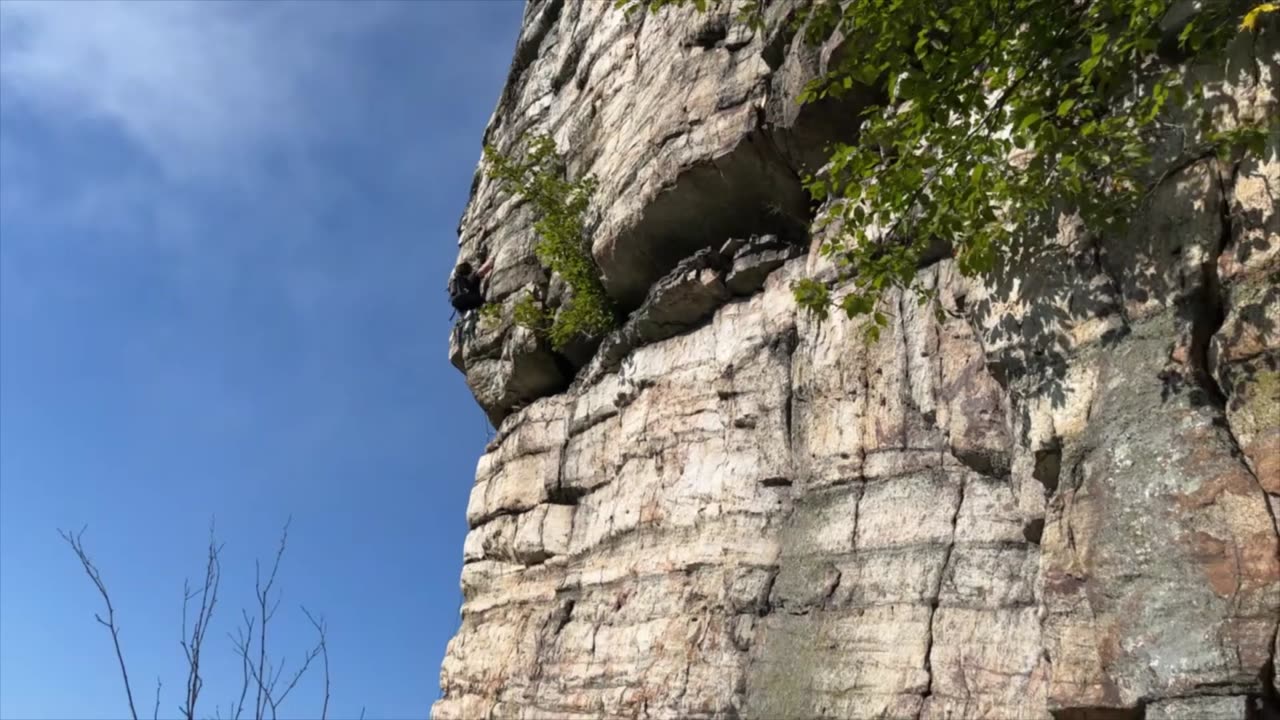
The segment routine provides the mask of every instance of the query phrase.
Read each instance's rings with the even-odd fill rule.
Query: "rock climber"
[[[485,303],[485,281],[493,268],[493,258],[488,258],[478,270],[474,269],[469,261],[460,261],[449,278],[448,291],[451,305],[460,316],[459,329],[459,342],[468,331],[474,331],[477,310]]]

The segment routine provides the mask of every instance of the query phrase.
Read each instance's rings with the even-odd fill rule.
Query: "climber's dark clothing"
[[[479,318],[479,309],[485,305],[485,292],[484,281],[493,269],[493,259],[491,258],[474,271],[469,261],[460,262],[451,275],[448,284],[448,290],[451,305],[460,316],[455,328],[455,342],[462,345],[475,334]]]
[[[448,285],[448,290],[451,304],[456,311],[463,314],[481,307],[485,304],[485,291],[482,283],[492,271],[494,266],[494,259],[490,258],[477,270],[473,270],[471,263],[467,261],[460,262],[451,275]]]
[[[481,307],[485,302],[481,288],[481,278],[478,273],[471,272],[469,266],[464,274],[461,267],[456,271],[450,280],[448,287],[451,305],[461,314]]]

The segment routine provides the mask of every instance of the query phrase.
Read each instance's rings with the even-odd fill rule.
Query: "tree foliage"
[[[820,252],[837,263],[844,292],[835,298],[832,287],[809,278],[794,286],[798,303],[822,317],[835,305],[850,316],[871,315],[868,331],[874,338],[888,319],[877,309],[883,291],[891,287],[915,288],[927,300],[915,272],[930,249],[948,248],[963,275],[991,272],[1020,243],[1036,242],[1033,226],[1054,213],[1078,214],[1090,232],[1118,232],[1152,185],[1152,147],[1175,136],[1182,158],[1203,157],[1219,149],[1259,145],[1270,128],[1258,126],[1214,134],[1208,124],[1204,91],[1178,69],[1181,63],[1221,52],[1234,32],[1257,30],[1275,5],[1208,0],[1189,18],[1175,18],[1173,0],[809,0],[794,14],[792,29],[814,45],[838,35],[842,44],[826,72],[808,85],[797,99],[804,104],[855,91],[870,99],[861,113],[857,142],[833,145],[826,167],[804,180],[813,199],[828,202],[815,230],[826,230]],[[706,9],[705,0],[617,0],[629,10],[691,5]],[[738,15],[762,29],[766,4],[749,1]]]
[[[569,288],[568,296],[558,309],[548,308],[530,294],[522,298],[515,310],[515,322],[547,336],[555,349],[561,349],[578,337],[599,337],[615,325],[615,310],[605,290],[585,236],[584,217],[597,184],[590,176],[568,181],[562,159],[557,152],[554,140],[548,136],[536,136],[525,142],[521,155],[504,155],[489,145],[483,150],[488,172],[508,190],[532,204],[537,217],[534,228],[539,238],[534,252],[544,267],[560,277]]]

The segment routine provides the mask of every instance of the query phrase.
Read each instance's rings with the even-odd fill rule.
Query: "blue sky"
[[[457,621],[465,503],[489,426],[446,357],[449,313],[443,289],[483,132],[509,65],[523,5],[517,1],[350,3],[0,2],[0,718],[120,718],[128,713],[108,635],[93,619],[101,601],[55,529],[88,526],[85,540],[113,595],[139,710],[150,716],[157,674],[163,678],[162,716],[175,716],[186,675],[179,640],[182,581],[200,574],[211,516],[224,542],[222,598],[210,632],[201,716],[226,703],[239,688],[239,669],[225,634],[252,600],[253,560],[269,557],[286,517],[294,518],[279,581],[284,592],[272,647],[293,665],[313,640],[299,603],[328,618],[333,682],[330,718],[422,718],[438,693],[438,666]],[[287,718],[315,717],[320,710],[319,674],[312,674],[285,704]]]

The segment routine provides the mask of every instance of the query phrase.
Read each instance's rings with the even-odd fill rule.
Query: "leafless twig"
[[[325,698],[322,720],[326,717],[329,693],[327,645],[326,636],[327,626],[322,617],[318,620],[303,608],[304,613],[320,633],[319,643],[305,654],[297,670],[283,683],[288,658],[282,657],[277,665],[267,650],[267,626],[278,610],[282,598],[278,595],[273,599],[270,594],[275,585],[282,556],[286,548],[290,521],[284,527],[271,570],[264,580],[261,565],[255,562],[255,595],[257,606],[256,616],[242,609],[243,625],[234,636],[228,634],[236,653],[242,660],[242,687],[240,700],[233,705],[235,712],[232,717],[238,720],[243,712],[243,704],[251,682],[255,689],[254,720],[265,720],[268,716],[275,719],[281,706],[317,657],[324,656],[326,670]],[[253,645],[257,640],[256,659]]]
[[[203,686],[203,679],[200,674],[200,660],[204,639],[216,604],[218,588],[220,583],[220,561],[219,556],[222,546],[216,542],[213,523],[211,521],[205,580],[203,586],[199,590],[193,591],[185,580],[182,619],[182,634],[180,642],[186,656],[188,665],[187,696],[182,712],[188,720],[194,720],[196,706],[199,694]],[[188,602],[200,595],[201,604],[193,626],[189,643],[186,635],[186,623]]]
[[[302,611],[316,630],[319,636],[319,642],[318,647],[322,656],[324,667],[324,698],[320,720],[327,720],[327,709],[330,696],[330,684],[329,661],[327,651],[327,624],[322,615],[318,622],[305,607],[301,606]]]
[[[271,572],[264,587],[261,582],[260,566],[255,560],[255,593],[259,604],[260,616],[259,658],[257,666],[258,671],[257,694],[255,705],[255,720],[263,720],[269,701],[269,687],[263,677],[267,659],[266,631],[268,623],[278,607],[278,602],[268,611],[268,599],[270,591],[275,581],[281,559],[287,544],[288,531],[291,520],[291,516],[285,524]],[[265,675],[271,676],[268,670]]]
[[[271,718],[276,718],[279,708],[317,656],[321,654],[321,649],[318,645],[305,655],[301,666],[292,676],[282,692],[277,694],[276,690],[282,677],[287,657],[277,667],[268,657],[265,668],[257,665],[250,658],[246,664],[249,674],[264,700],[260,710],[264,716],[256,720],[264,720],[269,709]],[[233,639],[237,652],[243,658],[248,657],[251,653],[247,643]]]
[[[285,524],[271,570],[264,580],[261,565],[255,562],[256,616],[242,609],[244,625],[228,636],[242,663],[242,685],[239,697],[228,706],[229,717],[238,720],[242,717],[251,682],[257,688],[254,703],[254,720],[259,720],[276,719],[279,709],[317,658],[322,656],[324,665],[324,697],[320,719],[326,720],[331,688],[327,644],[327,624],[323,616],[315,616],[303,606],[302,611],[318,633],[318,643],[305,653],[297,669],[284,682],[288,658],[282,657],[277,665],[268,652],[266,626],[280,608],[281,596],[271,597],[287,542],[290,521]],[[180,645],[186,658],[188,669],[186,698],[177,709],[187,720],[195,720],[197,702],[203,687],[201,660],[204,643],[217,602],[221,576],[220,553],[224,546],[218,543],[211,523],[204,583],[194,591],[188,581],[184,581]],[[106,619],[95,613],[95,619],[110,631],[125,686],[132,720],[138,718],[119,638],[120,630],[114,619],[114,608],[99,571],[89,558],[82,542],[83,528],[77,535],[59,530],[60,536],[69,544],[102,597],[107,608]],[[161,678],[157,677],[153,720],[158,720],[162,686]],[[188,635],[188,611],[196,597],[201,600]],[[215,707],[215,715],[221,719],[221,705]],[[255,663],[253,644],[257,640]]]
[[[237,637],[233,637],[228,633],[237,653],[242,658],[242,687],[239,699],[230,706],[236,709],[231,716],[232,720],[239,720],[243,712],[244,702],[249,687],[252,674],[250,667],[251,663],[249,649],[249,645],[252,641],[254,624],[254,619],[250,617],[246,611],[242,609],[242,617],[245,623],[245,628],[237,628]]]
[[[267,697],[270,703],[272,720],[275,720],[278,708],[284,701],[300,679],[305,673],[314,659],[322,653],[323,638],[319,644],[305,655],[301,665],[291,678],[288,684],[279,695],[274,694],[285,664],[283,658],[277,672],[271,683]]]
[[[59,535],[70,545],[80,561],[84,569],[96,586],[103,598],[107,609],[107,620],[104,621],[100,615],[95,613],[95,619],[110,631],[125,686],[131,716],[133,720],[138,720],[125,663],[122,653],[119,640],[119,628],[114,621],[114,610],[107,590],[99,572],[88,557],[82,542],[82,536],[87,528],[87,526],[74,536],[69,532],[58,530]]]

